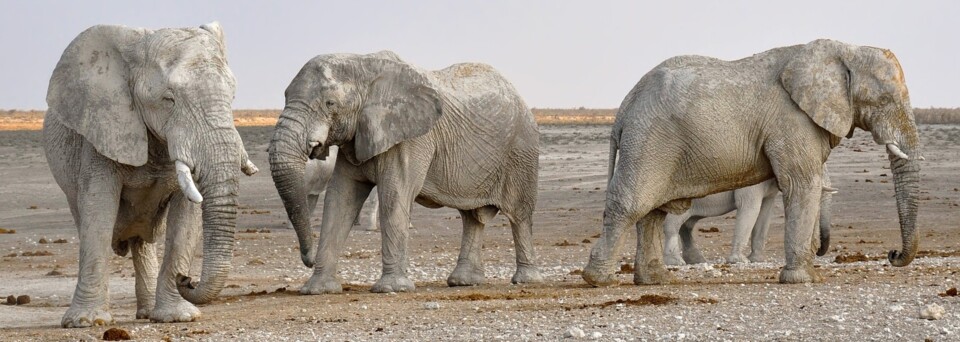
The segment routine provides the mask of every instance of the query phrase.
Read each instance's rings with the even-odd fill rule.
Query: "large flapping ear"
[[[429,79],[419,71],[404,62],[381,58],[361,57],[363,68],[376,71],[360,113],[354,144],[357,161],[361,163],[387,150],[398,143],[424,135],[434,126],[442,114],[441,104],[439,95]]]
[[[838,137],[848,136],[853,126],[855,113],[850,94],[850,71],[844,62],[843,55],[847,47],[836,41],[818,40],[805,45],[785,66],[780,76],[782,84],[794,102],[818,125]]]
[[[139,113],[135,110],[127,62],[123,55],[128,47],[138,41],[146,34],[146,30],[104,25],[89,28],[76,37],[65,50],[54,71],[48,88],[47,103],[50,111],[67,127],[77,132],[93,145],[99,153],[119,163],[135,166],[146,164],[148,156],[147,129]]]
[[[213,21],[213,22],[206,24],[201,25],[200,28],[214,35],[217,40],[224,55],[226,55],[226,51],[225,40],[224,32],[222,26],[217,21]]]

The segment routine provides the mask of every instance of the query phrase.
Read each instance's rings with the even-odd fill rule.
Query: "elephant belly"
[[[148,242],[153,242],[165,224],[167,210],[170,200],[179,188],[172,170],[167,171],[162,168],[152,168],[147,166],[136,169],[129,173],[121,193],[121,198],[113,238],[114,244],[133,238],[139,238]]]

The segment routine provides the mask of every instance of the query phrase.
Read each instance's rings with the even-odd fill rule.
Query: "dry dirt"
[[[201,307],[204,317],[193,323],[159,324],[135,319],[133,267],[128,259],[114,256],[111,265],[111,309],[117,326],[140,340],[558,340],[575,327],[589,340],[812,340],[849,341],[874,340],[960,340],[960,299],[948,290],[960,286],[960,248],[957,225],[960,220],[960,191],[956,171],[960,165],[960,126],[921,126],[925,152],[919,225],[923,255],[906,268],[892,268],[883,258],[888,250],[901,247],[891,178],[885,153],[862,131],[836,149],[829,162],[834,185],[841,190],[834,198],[832,251],[816,261],[824,283],[786,286],[775,282],[782,260],[782,209],[772,224],[767,262],[736,265],[696,265],[672,268],[678,280],[665,286],[633,286],[630,272],[620,275],[623,286],[591,289],[578,276],[600,227],[606,177],[609,126],[543,126],[539,201],[535,219],[535,241],[546,283],[526,286],[509,285],[514,263],[511,234],[501,216],[486,229],[484,255],[488,285],[449,289],[444,280],[455,264],[459,247],[460,223],[456,210],[413,208],[410,241],[410,275],[418,287],[415,293],[373,294],[367,291],[379,275],[379,232],[354,231],[343,251],[339,272],[347,290],[340,295],[300,296],[296,291],[312,272],[300,263],[293,231],[286,229],[284,212],[267,171],[243,180],[234,269],[219,301]],[[69,303],[76,282],[78,239],[63,194],[52,180],[42,153],[40,131],[2,131],[0,137],[0,227],[15,232],[0,235],[0,297],[28,295],[33,299],[26,305],[0,305],[0,340],[69,340],[101,338],[108,327],[61,329],[58,324]],[[715,263],[721,262],[730,245],[733,215],[701,221],[704,231],[696,233],[705,255]],[[243,127],[239,129],[253,160],[264,170],[268,170],[265,150],[272,127]],[[919,311],[927,304],[940,304],[947,312],[941,320],[920,320]],[[634,232],[629,233],[622,256],[625,263],[633,260]]]

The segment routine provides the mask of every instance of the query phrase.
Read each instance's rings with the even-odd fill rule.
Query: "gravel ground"
[[[960,341],[960,299],[947,291],[960,285],[960,241],[955,233],[960,216],[955,170],[960,166],[960,126],[922,126],[925,152],[920,220],[922,256],[907,267],[893,268],[882,257],[900,245],[892,182],[883,149],[862,132],[841,144],[829,160],[831,175],[840,191],[834,198],[833,250],[817,261],[823,284],[781,285],[775,281],[782,262],[782,209],[772,224],[766,262],[732,265],[720,263],[730,247],[734,215],[702,220],[701,228],[719,227],[720,233],[696,232],[703,253],[714,263],[671,268],[677,280],[669,286],[634,286],[628,271],[621,275],[622,286],[591,289],[578,276],[599,229],[605,186],[608,126],[542,126],[542,142],[540,198],[535,218],[535,241],[546,283],[536,285],[510,285],[514,257],[510,233],[502,216],[495,218],[483,236],[487,285],[449,289],[444,281],[454,266],[459,247],[460,223],[456,210],[414,208],[410,243],[411,277],[419,287],[415,293],[373,294],[367,291],[380,275],[379,232],[353,231],[341,257],[340,272],[346,292],[336,295],[300,296],[296,292],[312,272],[300,264],[294,233],[286,228],[283,210],[267,173],[243,179],[234,269],[220,300],[202,307],[203,318],[193,323],[159,324],[134,319],[133,268],[128,258],[114,257],[111,263],[111,308],[116,324],[138,340],[259,340],[296,341],[469,340],[704,340],[861,341],[865,340]],[[31,295],[30,304],[0,307],[0,340],[72,340],[101,338],[108,327],[61,329],[58,322],[69,304],[76,281],[77,238],[65,200],[49,174],[39,146],[39,132],[0,132],[0,154],[10,157],[0,161],[0,228],[17,230],[15,234],[0,234],[0,296]],[[272,128],[240,128],[253,159],[262,169],[267,165],[265,147]],[[921,319],[921,311],[933,305],[943,308],[943,316],[936,320]],[[838,255],[853,260],[862,253],[866,261],[836,263]],[[623,262],[633,261],[632,248],[623,248]],[[624,246],[632,246],[636,238],[630,233]]]

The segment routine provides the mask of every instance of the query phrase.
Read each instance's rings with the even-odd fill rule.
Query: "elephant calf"
[[[410,210],[414,202],[430,208],[449,207],[458,209],[463,222],[463,236],[458,264],[446,281],[451,286],[480,284],[484,279],[481,234],[485,224],[500,211],[511,223],[516,251],[517,270],[511,281],[515,283],[537,282],[543,279],[534,263],[532,236],[532,215],[537,196],[539,133],[532,114],[510,83],[489,66],[469,63],[457,64],[439,71],[426,71],[409,64],[388,51],[365,55],[343,54],[319,55],[306,63],[285,91],[286,103],[268,150],[273,179],[299,238],[302,262],[315,272],[299,292],[306,294],[342,292],[336,268],[338,254],[362,205],[375,185],[378,189],[383,269],[381,278],[373,285],[372,292],[414,291],[415,285],[407,276],[407,241]],[[319,242],[314,241],[309,224],[304,176],[306,160],[324,157],[330,145],[339,146],[337,160],[325,199]]]
[[[680,215],[668,214],[664,221],[664,264],[669,265],[681,265],[707,262],[695,244],[693,233],[696,224],[701,218],[721,216],[736,210],[735,230],[730,254],[726,259],[726,263],[762,262],[774,201],[778,198],[779,190],[776,180],[768,180],[761,183],[731,191],[719,193],[693,200],[690,209]],[[832,194],[837,191],[830,187],[829,176],[824,171],[824,192],[821,198],[820,212],[817,227],[819,233],[818,256],[824,255],[829,248],[830,234],[830,205],[832,201]],[[749,237],[751,250],[749,257],[744,254]]]
[[[95,26],[84,31],[67,46],[51,77],[47,97],[48,107],[43,125],[44,150],[52,174],[66,196],[80,239],[78,280],[72,301],[60,324],[64,327],[83,327],[114,322],[109,310],[109,263],[111,250],[122,257],[132,252],[136,281],[137,317],[160,322],[192,321],[201,315],[195,304],[208,303],[219,294],[231,268],[240,170],[251,176],[257,169],[249,160],[234,125],[231,104],[235,91],[235,79],[226,61],[223,31],[217,22],[196,28],[149,30],[115,26]],[[187,275],[203,226],[203,264],[200,283],[193,284]],[[158,275],[155,241],[166,230],[165,251]]]

